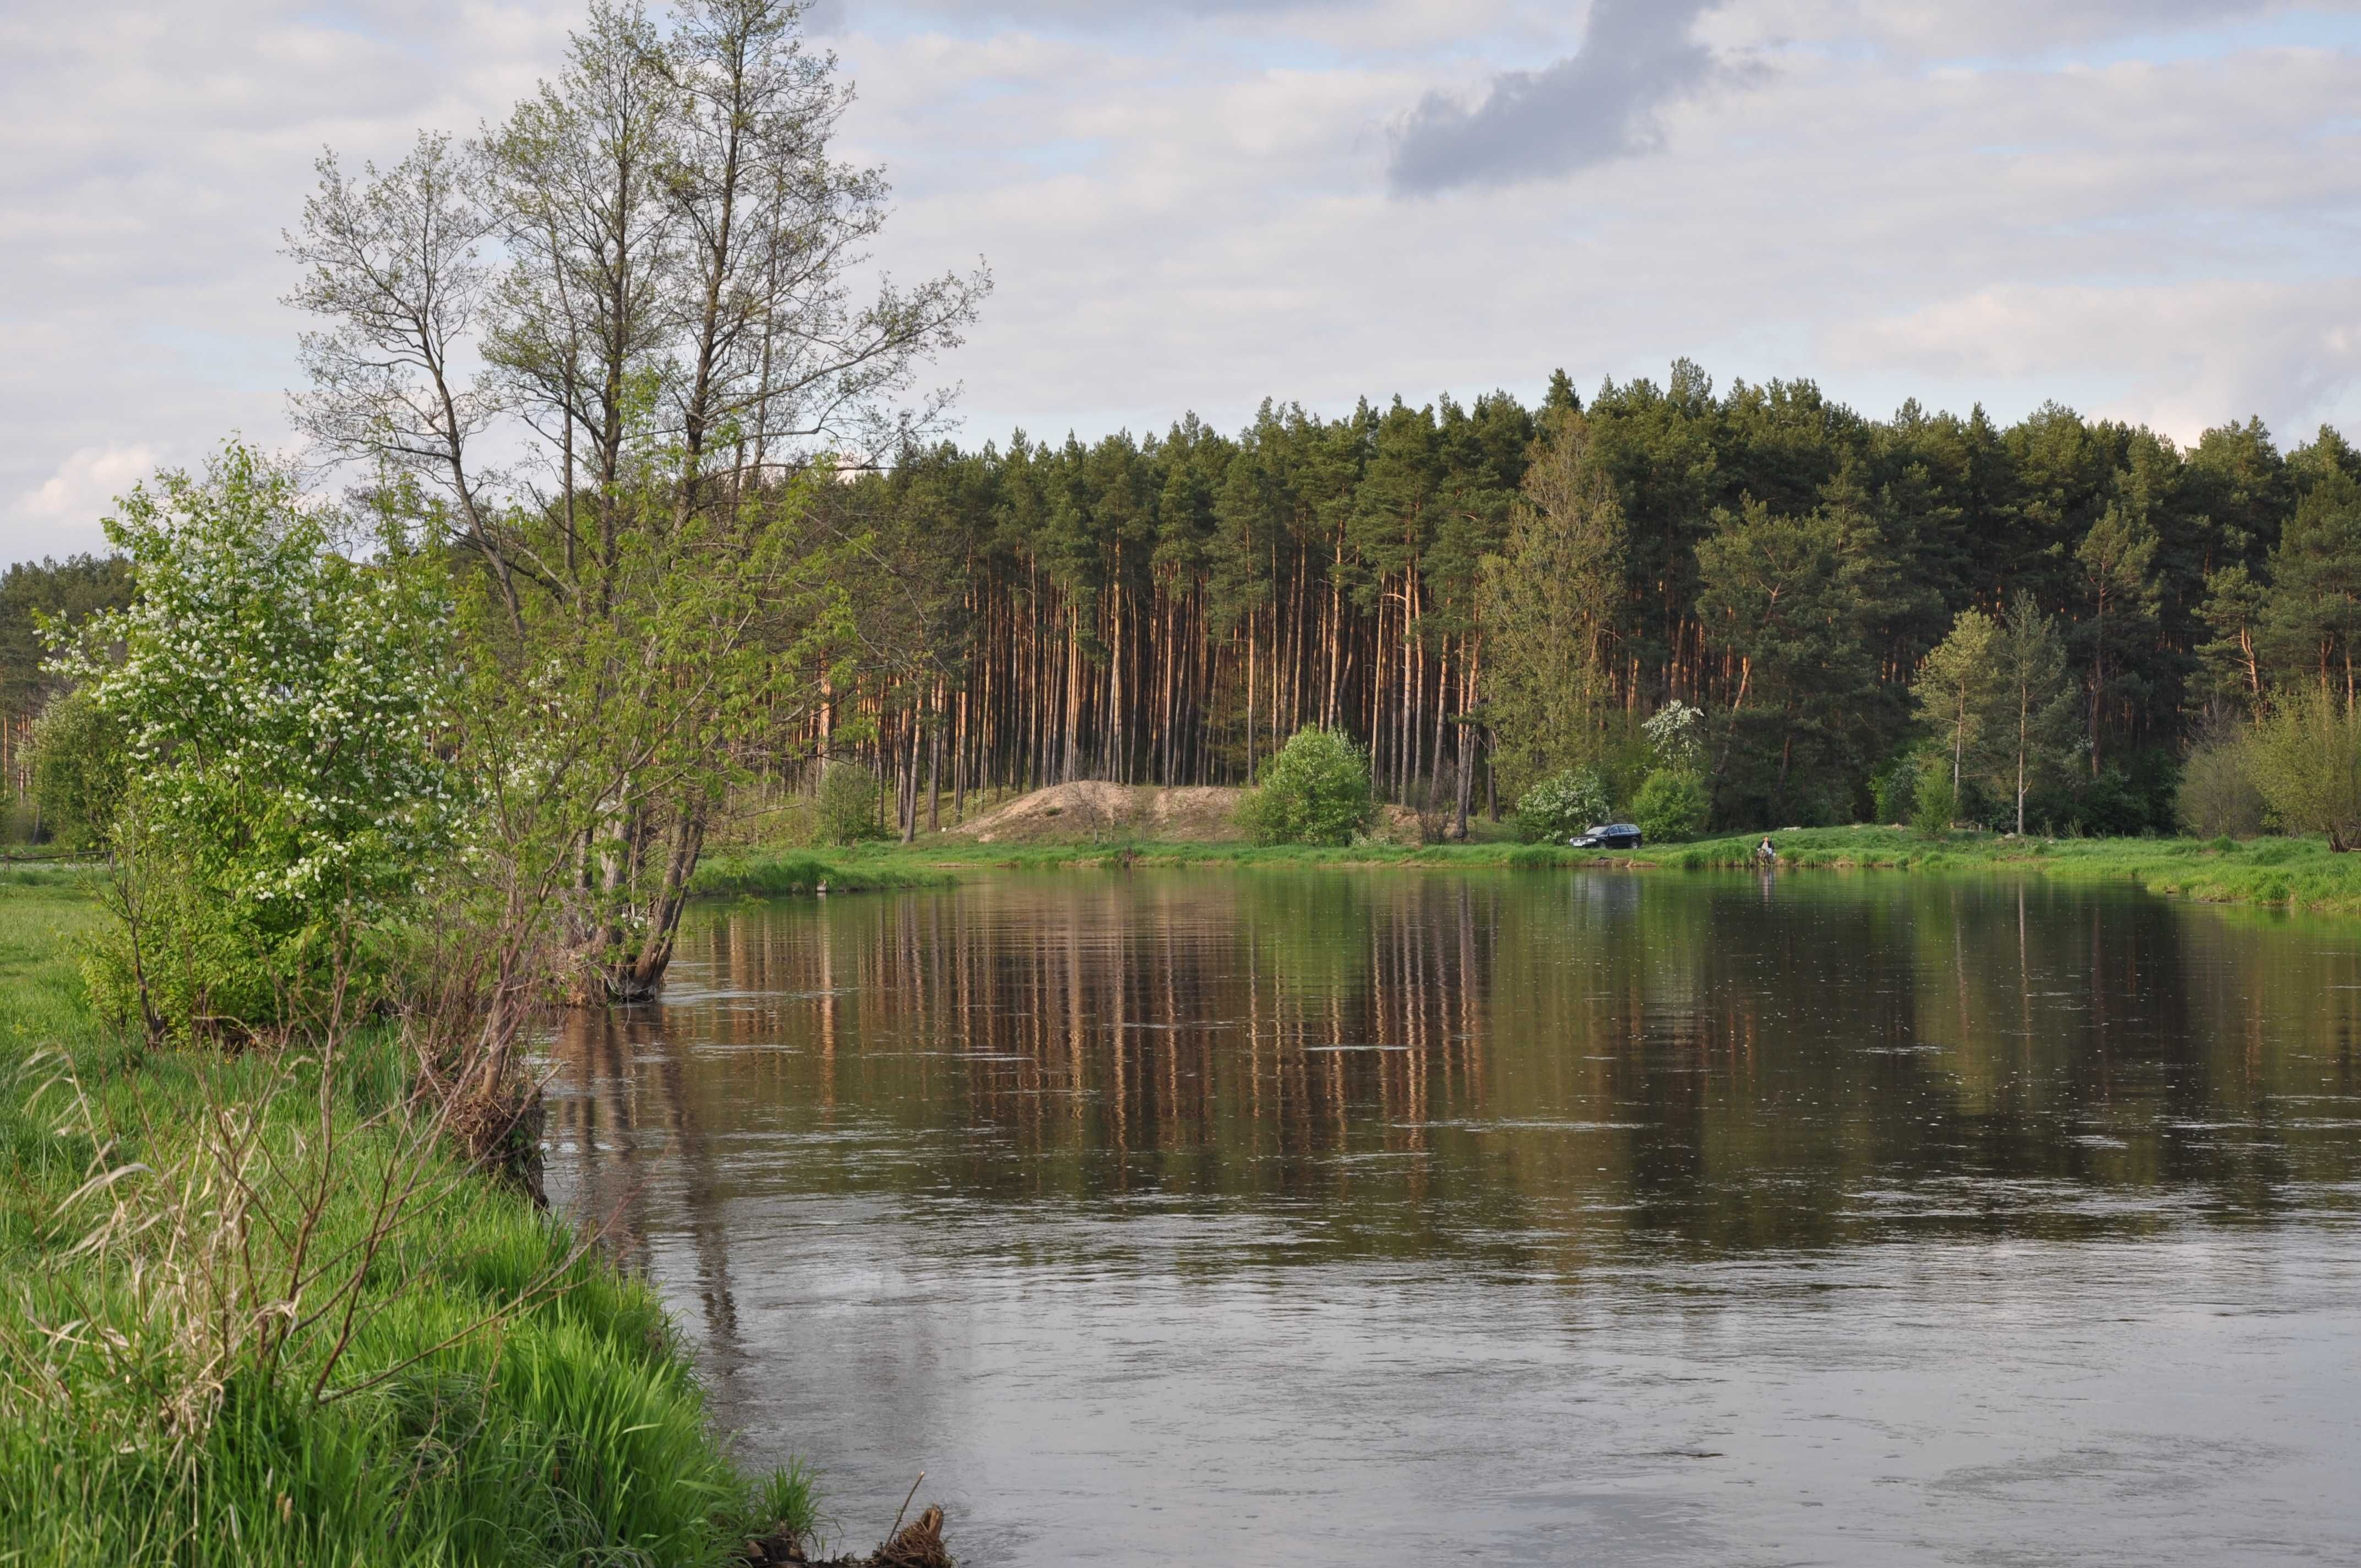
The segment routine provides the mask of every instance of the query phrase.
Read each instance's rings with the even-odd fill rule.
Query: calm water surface
[[[1244,872],[988,877],[944,893],[701,910],[661,1007],[572,1022],[558,1040],[551,1171],[559,1201],[600,1217],[674,1303],[751,1458],[815,1460],[848,1545],[873,1543],[921,1467],[969,1563],[2356,1563],[2361,1549],[2361,931],[2029,883],[1890,877]]]

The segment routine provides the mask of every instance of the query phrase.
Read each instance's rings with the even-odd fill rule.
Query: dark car
[[[1642,847],[1643,839],[1641,830],[1632,824],[1612,824],[1594,827],[1569,840],[1570,847],[1580,849],[1631,850]]]

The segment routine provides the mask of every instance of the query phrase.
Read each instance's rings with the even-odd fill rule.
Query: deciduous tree
[[[686,886],[730,781],[774,742],[810,743],[807,721],[859,661],[844,587],[863,541],[832,532],[798,475],[834,447],[884,458],[917,441],[941,404],[911,397],[919,367],[957,342],[990,284],[983,271],[856,296],[851,286],[887,214],[883,174],[832,159],[830,137],[850,98],[830,58],[806,49],[795,0],[691,0],[657,23],[640,6],[599,4],[570,42],[565,69],[476,145],[427,135],[400,165],[347,179],[331,158],[291,249],[306,269],[293,302],[326,321],[304,344],[312,387],[295,404],[302,423],[326,449],[370,463],[426,548],[454,547],[478,561],[496,614],[470,619],[473,664],[491,682],[469,731],[504,768],[529,757],[540,782],[508,828],[544,847],[563,840],[568,870],[520,870],[513,888],[559,890],[587,992],[635,999],[660,984]],[[543,734],[492,738],[495,718]],[[492,444],[522,455],[495,469],[481,455]]]

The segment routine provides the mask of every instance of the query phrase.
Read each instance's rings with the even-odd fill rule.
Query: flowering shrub
[[[1607,820],[1612,809],[1607,788],[1596,770],[1585,767],[1564,771],[1527,790],[1516,808],[1516,824],[1520,838],[1529,842],[1563,840]]]
[[[1673,699],[1642,726],[1660,766],[1668,770],[1697,772],[1701,768],[1705,740],[1703,710]]]
[[[230,444],[199,479],[170,471],[125,499],[107,535],[131,560],[137,597],[127,609],[93,619],[58,666],[84,682],[90,702],[121,726],[129,777],[114,833],[119,929],[93,961],[92,978],[101,1005],[159,1036],[245,1031],[283,1022],[345,958],[351,933],[410,896],[451,843],[456,806],[449,772],[434,744],[450,663],[444,644],[449,610],[429,565],[399,554],[365,565],[335,554],[324,517],[302,502],[293,475],[247,447]]]

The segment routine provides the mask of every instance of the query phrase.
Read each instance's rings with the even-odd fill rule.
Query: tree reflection
[[[1455,1255],[1568,1270],[1634,1245],[1726,1251],[1839,1245],[1894,1234],[2134,1234],[2197,1215],[2244,1221],[2326,1201],[2360,1169],[2353,1058],[2361,949],[2351,935],[2121,895],[1987,879],[1241,872],[1235,874],[1006,877],[943,893],[710,909],[683,936],[672,995],[661,1008],[571,1018],[550,1045],[559,1072],[550,1134],[584,1208],[619,1212],[620,1245],[642,1256],[653,1231],[686,1237],[708,1316],[734,1311],[722,1211],[739,1198],[862,1193],[913,1205],[1058,1203],[1119,1217],[1143,1197],[1271,1221],[1239,1246],[1264,1254]]]

